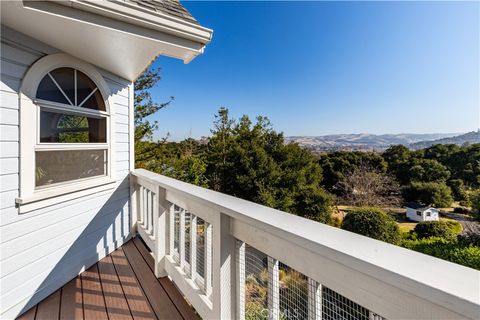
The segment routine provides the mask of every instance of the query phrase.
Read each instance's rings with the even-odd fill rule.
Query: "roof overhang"
[[[201,26],[163,13],[150,11],[122,1],[110,1],[73,0],[69,1],[1,1],[1,23],[7,26],[58,49],[98,66],[132,82],[158,55],[164,55],[180,59],[187,63],[203,52],[205,45],[210,42],[212,35],[212,30]]]

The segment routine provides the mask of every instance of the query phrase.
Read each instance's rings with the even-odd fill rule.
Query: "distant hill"
[[[409,148],[414,149],[414,150],[427,148],[433,145],[438,144],[453,144],[460,145],[469,144],[480,143],[480,130],[478,131],[474,131],[470,132],[460,135],[452,137],[449,137],[438,139],[431,141],[423,141],[415,143],[409,145]]]
[[[350,150],[371,151],[382,151],[392,145],[399,144],[409,146],[417,143],[435,141],[446,138],[450,138],[460,135],[457,133],[446,133],[424,134],[388,134],[378,135],[362,133],[363,134],[342,134],[318,136],[290,136],[285,138],[286,143],[293,142],[297,143],[301,146],[314,151]]]

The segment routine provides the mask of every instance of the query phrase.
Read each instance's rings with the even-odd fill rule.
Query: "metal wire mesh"
[[[205,268],[204,270],[205,250],[205,222],[202,218],[197,218],[197,228],[196,233],[197,231],[196,242],[197,240],[196,251],[197,262],[196,265],[196,278],[202,281],[203,281],[204,274]]]
[[[174,248],[173,257],[176,262],[179,263],[179,255],[180,235],[180,213],[182,209],[178,206],[174,205],[174,212],[173,216],[174,222]]]
[[[310,319],[337,320],[367,320],[371,319],[382,320],[383,318],[349,299],[309,278],[300,272],[272,258],[247,244],[245,250],[245,266],[238,269],[245,270],[245,320],[265,320],[270,318],[284,320]]]
[[[269,315],[268,302],[268,268],[267,270],[268,259],[267,255],[248,245],[245,248],[245,307],[245,320],[268,319]]]

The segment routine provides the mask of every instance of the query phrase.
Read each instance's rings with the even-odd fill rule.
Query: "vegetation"
[[[456,238],[457,234],[462,231],[462,227],[458,222],[454,221],[425,221],[417,224],[414,231],[419,239],[427,238],[432,237],[440,237],[446,239],[452,239]]]
[[[370,237],[379,240],[394,244],[398,244],[401,239],[401,235],[399,227],[393,218],[382,210],[374,208],[362,208],[349,212],[343,221],[341,228],[350,231]]]
[[[480,253],[478,236],[456,236],[462,227],[450,222],[418,224],[414,230],[402,233],[393,218],[383,210],[374,208],[396,207],[403,201],[413,201],[438,207],[449,207],[455,201],[468,208],[480,221],[480,144],[460,146],[454,145],[435,145],[422,150],[411,150],[402,145],[392,146],[383,153],[341,151],[315,155],[294,143],[286,144],[282,133],[276,132],[267,118],[260,116],[253,120],[246,116],[236,119],[232,119],[227,108],[220,108],[215,118],[210,137],[201,141],[189,139],[179,142],[167,142],[167,138],[154,142],[152,136],[158,125],[149,116],[171,104],[173,97],[165,103],[154,103],[149,91],[160,79],[159,70],[147,70],[135,83],[135,156],[136,166],[184,181],[215,190],[321,222],[326,223],[380,240],[399,245],[454,262],[477,268]],[[335,201],[339,204],[346,204],[360,207],[347,214],[343,221],[332,217],[332,209]],[[251,309],[252,318],[258,319],[264,311],[260,305],[249,305],[247,300],[247,308]],[[263,291],[255,289],[258,296],[262,300]],[[254,279],[259,285],[261,278]]]
[[[456,240],[450,240],[439,237],[432,237],[416,240],[405,240],[401,243],[403,247],[449,261],[455,263],[479,270],[480,270],[480,247],[470,244],[466,244]]]

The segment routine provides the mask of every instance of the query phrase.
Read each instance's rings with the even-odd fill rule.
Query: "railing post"
[[[155,260],[155,275],[158,277],[163,277],[167,275],[165,268],[165,264],[166,250],[168,245],[167,240],[167,215],[171,208],[172,204],[166,200],[166,190],[162,188],[158,187],[154,196],[153,197],[153,227],[155,243],[155,250],[154,254]]]
[[[230,232],[230,217],[220,212],[213,223],[213,285],[215,289],[212,295],[212,301],[214,310],[215,318],[222,319],[235,319],[236,310],[235,306],[236,300],[236,279],[235,275],[236,271],[235,261],[236,241]]]
[[[204,291],[206,296],[210,298],[212,291],[212,286],[211,282],[212,276],[212,245],[213,241],[212,237],[213,229],[212,225],[205,220],[204,225],[205,230],[204,233],[205,240],[204,249]]]
[[[279,305],[279,261],[269,256],[268,259],[268,298],[269,320],[279,320],[280,316]]]
[[[321,284],[314,280],[308,277],[308,320],[322,320],[322,289]]]
[[[192,214],[191,213],[190,232],[190,276],[193,281],[195,280],[196,276],[196,265],[197,259],[196,255],[197,251],[197,216]]]
[[[237,247],[236,248],[236,280],[237,278],[236,285],[237,290],[236,295],[236,304],[237,320],[245,320],[245,293],[246,271],[245,269],[246,265],[245,253],[246,247],[246,243],[238,240],[236,242]]]

